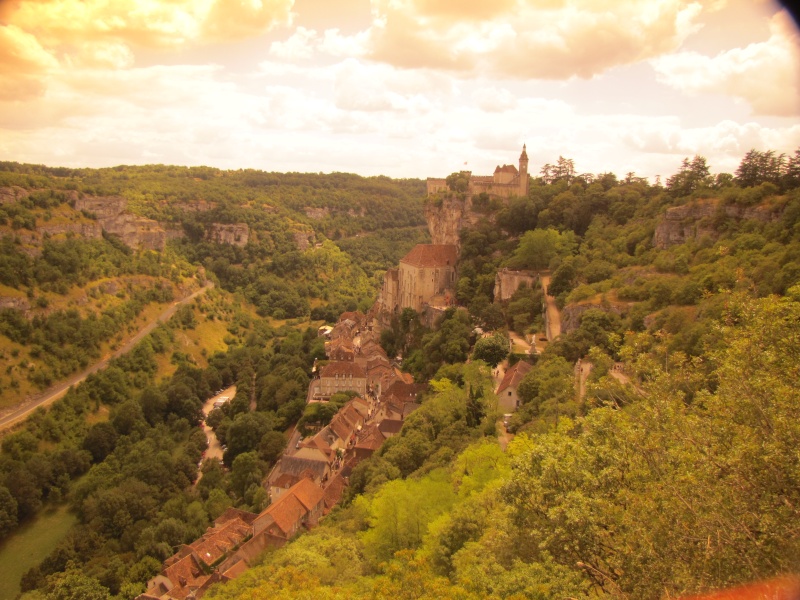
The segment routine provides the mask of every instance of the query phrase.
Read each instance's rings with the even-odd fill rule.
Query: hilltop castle
[[[476,176],[469,173],[469,185],[468,192],[471,196],[483,193],[496,197],[507,198],[514,196],[527,197],[529,187],[528,168],[528,158],[525,145],[524,145],[519,160],[519,169],[512,165],[497,166],[492,176]],[[427,178],[427,194],[430,196],[440,191],[448,191],[448,187],[445,179],[437,178]]]

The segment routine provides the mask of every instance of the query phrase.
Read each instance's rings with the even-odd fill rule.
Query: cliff
[[[159,223],[153,220],[131,214],[126,212],[127,202],[125,198],[117,196],[102,197],[98,196],[87,196],[76,200],[75,205],[76,210],[82,210],[94,215],[103,231],[119,236],[126,245],[135,249],[163,250],[167,237],[166,233]]]
[[[475,226],[480,217],[472,211],[472,203],[471,196],[467,195],[463,199],[452,194],[429,201],[425,207],[425,215],[432,240],[432,244],[460,245],[459,234],[462,229]]]
[[[656,227],[653,240],[653,244],[656,248],[665,249],[671,246],[681,244],[689,240],[696,240],[707,235],[713,238],[718,235],[714,222],[719,219],[732,218],[739,220],[755,220],[763,222],[773,222],[779,220],[782,215],[782,206],[763,203],[756,206],[748,207],[737,205],[722,205],[721,200],[717,198],[706,198],[681,206],[668,208],[666,213]]]
[[[250,230],[246,223],[227,224],[213,223],[208,226],[206,233],[206,238],[211,241],[221,244],[228,244],[238,246],[244,246],[249,242]]]

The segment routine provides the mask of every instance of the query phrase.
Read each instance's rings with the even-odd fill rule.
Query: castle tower
[[[529,178],[528,177],[528,157],[525,144],[523,144],[523,148],[519,160],[519,176],[520,196],[525,197],[528,195]]]

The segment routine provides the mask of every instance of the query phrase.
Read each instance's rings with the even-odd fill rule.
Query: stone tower
[[[523,148],[519,160],[519,177],[520,197],[527,197],[528,193],[529,180],[528,175],[528,157],[525,144],[523,144]]]

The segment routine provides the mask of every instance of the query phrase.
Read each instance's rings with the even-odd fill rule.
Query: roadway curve
[[[190,302],[213,287],[213,283],[209,281],[200,289],[179,301],[174,302],[157,317],[141,329],[121,347],[112,354],[105,357],[83,371],[53,386],[47,390],[24,401],[11,409],[6,409],[0,417],[0,430],[5,429],[24,418],[38,407],[48,405],[63,395],[71,387],[85,380],[87,376],[107,367],[109,361],[127,353],[159,324],[170,319],[179,307]]]

